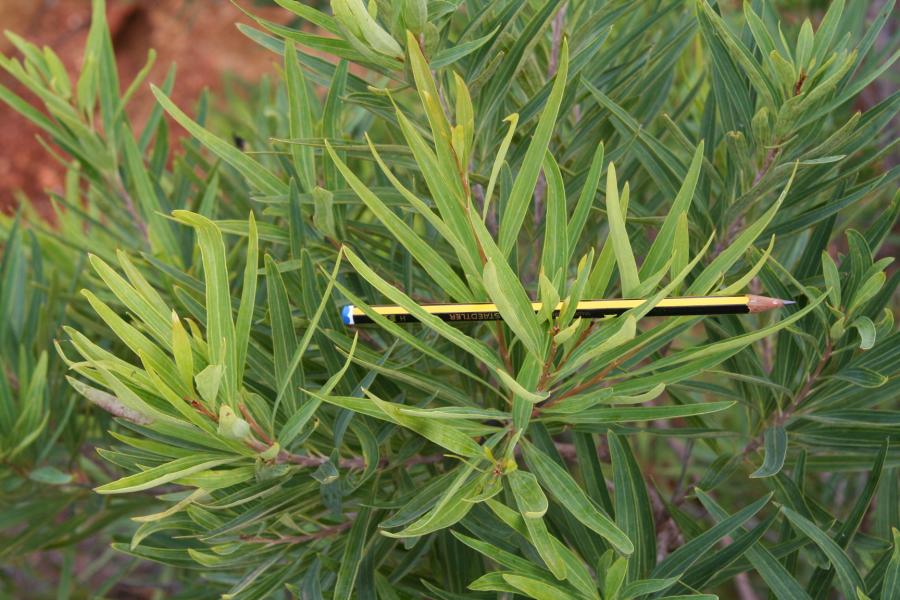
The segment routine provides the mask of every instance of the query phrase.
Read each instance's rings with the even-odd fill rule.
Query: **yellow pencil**
[[[664,299],[648,312],[648,316],[664,316],[742,314],[763,312],[794,303],[793,301],[754,295],[681,297]],[[492,321],[503,320],[495,303],[470,303],[460,304],[448,303],[421,305],[424,311],[444,321],[453,322]],[[586,300],[578,303],[575,312],[575,317],[596,318],[619,315],[644,303],[647,299],[607,299],[603,300]],[[407,310],[399,306],[377,305],[370,308],[375,312],[397,323],[418,322],[417,318]],[[356,325],[372,323],[372,319],[361,309],[352,305],[342,307],[341,318],[345,325]],[[532,308],[537,314],[542,308],[542,303],[531,303]],[[561,302],[554,310],[554,315],[558,315],[563,306]]]

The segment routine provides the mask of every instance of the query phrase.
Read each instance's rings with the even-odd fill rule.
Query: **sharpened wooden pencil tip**
[[[780,308],[786,305],[795,304],[795,301],[755,295],[748,295],[748,307],[750,313],[758,313]]]

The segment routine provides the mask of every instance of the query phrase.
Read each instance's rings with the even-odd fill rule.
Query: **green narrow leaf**
[[[770,493],[695,537],[668,556],[653,570],[651,576],[655,578],[681,577],[687,572],[689,568],[707,552],[711,550],[719,540],[735,531],[756,514],[768,503],[772,496]],[[695,489],[698,497],[704,495],[703,490]]]
[[[537,403],[543,401],[548,397],[549,393],[545,391],[541,392],[533,392],[527,389],[503,369],[498,369],[494,370],[503,385],[517,396],[531,403]]]
[[[507,154],[509,147],[516,129],[519,117],[517,113],[513,113],[505,118],[504,121],[509,123],[509,128],[500,145],[492,167],[488,183],[484,197],[484,204],[482,218],[486,219],[496,183]]]
[[[425,438],[457,455],[475,458],[483,455],[482,447],[469,436],[453,426],[452,421],[418,417],[403,413],[402,406],[383,401],[369,393],[369,399],[351,397],[322,395],[309,391],[311,395],[319,400],[376,418],[390,421],[407,428]]]
[[[860,341],[859,348],[862,350],[870,350],[875,344],[877,331],[874,323],[867,316],[860,316],[853,320],[849,327],[857,329],[860,336]]]
[[[347,534],[343,553],[341,559],[333,596],[334,600],[349,600],[352,595],[359,571],[366,543],[366,538],[372,511],[369,506],[361,506],[354,520],[352,527]]]
[[[433,508],[420,518],[398,533],[381,532],[388,537],[405,538],[426,535],[449,527],[463,519],[475,505],[474,497],[481,491],[485,476],[470,478],[473,469],[470,465],[460,469],[452,484],[441,496]]]
[[[707,294],[721,277],[728,271],[747,249],[752,245],[774,217],[787,195],[797,170],[797,163],[794,168],[780,195],[772,206],[761,216],[745,229],[710,263],[688,288],[688,295],[700,295]]]
[[[335,68],[331,80],[328,85],[328,92],[323,110],[322,121],[322,133],[324,138],[331,140],[339,139],[341,135],[341,115],[347,83],[349,63],[345,60],[341,60]],[[326,187],[332,191],[343,187],[338,172],[328,156],[323,156],[323,161],[324,182]]]
[[[194,369],[193,354],[189,336],[176,312],[172,310],[172,342],[173,354],[178,371],[185,388],[190,391],[193,390],[193,381]]]
[[[260,192],[273,195],[286,194],[288,190],[285,183],[255,160],[242,152],[233,145],[211,133],[189,117],[180,109],[156,86],[151,85],[151,89],[157,100],[170,115],[195,138],[211,151],[236,169]]]
[[[811,22],[807,17],[802,23],[798,37],[795,51],[796,65],[801,69],[805,71],[809,64],[814,43],[814,34]]]
[[[761,478],[775,476],[783,467],[787,453],[788,441],[788,435],[783,426],[776,425],[767,429],[764,434],[764,440],[765,458],[763,464],[754,472],[749,476],[752,478]]]
[[[609,219],[609,233],[620,275],[623,297],[629,298],[634,297],[640,284],[636,263],[626,228],[622,206],[628,194],[628,183],[624,184],[622,204],[620,202],[615,167],[611,162],[607,167],[606,201],[607,214]]]
[[[634,544],[635,551],[630,558],[628,568],[629,580],[641,579],[647,576],[655,564],[656,558],[656,538],[653,514],[643,476],[629,445],[627,439],[610,431],[607,435],[613,469],[615,496],[616,524]]]
[[[523,521],[531,542],[549,570],[559,580],[565,579],[568,571],[565,559],[556,543],[558,543],[548,530],[543,517],[530,518],[524,517],[533,506],[532,499],[527,496],[527,490],[521,490],[517,493],[514,486],[513,493],[519,513],[523,515]],[[490,505],[494,507],[497,503],[489,500]]]
[[[568,594],[568,590],[562,589],[556,586],[535,578],[509,573],[503,573],[502,576],[504,580],[518,590],[537,600],[555,600]]]
[[[440,96],[429,66],[423,54],[418,41],[411,32],[407,31],[407,49],[409,56],[409,63],[421,101],[431,128],[439,158],[445,150],[450,148],[451,141],[449,124],[440,102]]]
[[[217,399],[223,375],[223,367],[219,364],[210,364],[201,370],[194,378],[198,394],[208,407],[214,410],[218,409],[218,404]]]
[[[465,212],[465,203],[458,188],[459,173],[455,171],[448,172],[439,162],[437,156],[411,122],[398,108],[396,114],[403,135],[419,167],[435,205],[446,226],[460,243],[454,246],[461,263],[472,281],[480,279],[482,265],[473,233],[471,220],[479,223],[480,219],[469,219]]]
[[[883,579],[881,600],[890,600],[894,598],[900,597],[900,532],[894,527],[891,532],[893,539],[893,548],[890,560]]]
[[[834,0],[830,4],[816,32],[814,43],[814,56],[816,64],[821,64],[825,59],[833,41],[835,36],[838,32],[841,19],[844,7],[844,0]]]
[[[720,401],[718,402],[704,402],[686,405],[662,406],[593,408],[577,412],[573,414],[565,414],[572,409],[565,408],[562,416],[550,415],[542,418],[549,420],[560,420],[568,423],[577,424],[604,423],[616,423],[659,420],[703,415],[726,410],[734,406],[735,402],[731,401]]]
[[[295,260],[300,260],[303,246],[305,239],[303,216],[299,188],[295,179],[291,178],[289,185],[288,202],[288,214],[289,242],[291,253],[291,258]]]
[[[808,600],[809,596],[779,560],[760,542],[757,542],[747,550],[746,556],[769,588],[778,599],[797,600]],[[719,521],[729,518],[728,513],[721,508],[709,495],[705,494],[698,497],[704,506]]]
[[[744,291],[767,263],[775,246],[775,236],[773,235],[770,239],[769,245],[759,258],[751,269],[740,278],[721,290],[719,293],[724,296],[734,294],[738,294]],[[751,249],[750,254],[755,250]]]
[[[28,478],[39,483],[50,485],[64,485],[70,482],[74,478],[71,474],[63,472],[52,466],[44,466],[33,470],[28,474]]]
[[[258,233],[255,218],[252,212],[249,214],[247,248],[239,308],[235,325],[235,341],[236,345],[235,360],[236,373],[235,377],[238,388],[242,383],[246,364],[247,350],[249,342],[256,297],[257,285],[258,257]]]
[[[156,256],[164,255],[169,259],[181,265],[181,252],[173,232],[171,222],[165,218],[163,209],[150,178],[139,149],[131,133],[124,132],[122,142],[122,148],[126,171],[141,210],[141,214],[148,227],[147,231],[152,251]]]
[[[855,502],[852,509],[835,536],[835,544],[842,549],[848,548],[862,523],[877,489],[887,457],[890,444],[886,440],[882,445],[878,455],[871,469],[866,485]],[[835,572],[834,568],[823,569],[819,568],[814,573],[809,584],[809,590],[814,597],[819,597],[830,587]]]
[[[499,311],[505,322],[535,358],[542,361],[544,353],[544,336],[539,326],[532,307],[523,288],[521,283],[504,261],[499,265],[489,258],[484,268],[484,286]]]
[[[527,150],[521,166],[517,174],[500,220],[498,243],[503,256],[508,258],[514,246],[532,198],[543,159],[548,149],[551,136],[554,129],[565,89],[569,63],[568,41],[564,39],[560,53],[560,62],[555,81]]]
[[[172,362],[162,350],[136,328],[129,324],[107,305],[98,299],[94,294],[87,290],[82,290],[82,295],[86,298],[93,309],[113,332],[136,354],[141,357],[142,362],[153,367],[163,375],[166,382],[175,389],[179,389],[179,378]],[[92,365],[98,368],[98,361],[94,360]],[[170,341],[170,336],[166,336],[166,341]],[[129,364],[128,370],[134,370]],[[90,356],[84,355],[90,360]],[[123,361],[120,365],[126,365]]]
[[[451,531],[452,535],[461,542],[477,551],[493,561],[514,571],[537,576],[546,575],[545,571],[534,564],[530,561],[487,542],[462,534],[456,531]]]
[[[704,144],[702,140],[695,150],[693,158],[681,186],[663,223],[641,267],[640,276],[644,278],[659,271],[664,265],[668,258],[678,251],[676,243],[679,221],[685,218],[689,211],[697,184],[704,156]],[[673,272],[680,272],[673,266]]]
[[[184,477],[236,461],[238,457],[223,457],[219,455],[204,453],[193,454],[146,470],[140,473],[122,478],[114,482],[103,485],[93,490],[100,494],[128,493],[146,490]]]
[[[827,557],[837,574],[841,593],[847,598],[855,598],[857,591],[866,589],[858,572],[848,557],[838,545],[811,521],[786,506],[782,506],[781,511],[798,531],[815,543]]]
[[[830,302],[833,307],[837,309],[841,308],[841,288],[839,271],[834,261],[826,251],[823,250],[821,259],[824,279]]]
[[[450,297],[460,302],[466,302],[473,300],[471,292],[459,277],[440,255],[411,228],[392,212],[350,169],[336,154],[330,144],[326,141],[326,148],[334,163],[351,187],[366,205],[410,253],[423,268]]]
[[[310,139],[314,137],[314,126],[311,102],[309,96],[309,89],[297,59],[296,50],[293,43],[288,41],[284,45],[284,53],[285,75],[289,107],[289,131],[292,139]],[[314,150],[311,146],[296,143],[290,145],[293,162],[304,191],[311,192],[315,186],[316,176]]]
[[[525,519],[537,519],[543,517],[548,508],[548,502],[534,474],[519,470],[514,470],[507,475],[511,487],[520,511]]]
[[[546,212],[541,269],[550,277],[556,277],[558,272],[566,273],[571,257],[569,253],[569,243],[567,235],[567,205],[566,194],[562,176],[558,165],[549,150],[544,158],[543,169],[547,184],[545,207]]]
[[[90,254],[89,259],[93,268],[110,290],[123,305],[142,321],[144,326],[166,350],[170,341],[168,315],[168,308],[151,289],[150,294],[144,293],[131,285],[106,263],[96,255]],[[127,274],[137,274],[125,255],[119,253],[120,262],[126,269]],[[139,285],[150,287],[141,277]]]
[[[567,228],[567,238],[569,243],[568,256],[571,257],[575,255],[577,245],[580,239],[595,199],[602,172],[605,148],[602,141],[595,150],[585,182]]]
[[[679,274],[685,271],[689,263],[690,246],[689,231],[689,219],[687,213],[682,213],[678,220],[675,228],[670,269],[670,277],[675,278]],[[672,290],[677,293],[681,289],[683,284],[680,281]]]
[[[225,369],[225,382],[226,402],[233,406],[239,384],[237,377],[238,369],[235,327],[232,318],[232,310],[224,243],[222,234],[218,227],[210,220],[197,214],[182,210],[175,210],[172,215],[176,220],[195,229],[203,263],[206,295],[207,325],[207,342],[209,346],[209,363],[222,365]]]
[[[621,597],[625,600],[639,597],[668,589],[679,580],[676,578],[668,579],[645,579],[634,581],[625,585],[621,592]]]
[[[297,350],[297,338],[293,324],[287,290],[282,277],[274,260],[267,253],[264,260],[265,264],[266,285],[268,298],[268,308],[271,327],[274,365],[276,380],[280,382],[290,379],[290,383],[284,388],[283,398],[289,415],[296,411],[298,388],[304,385],[303,380],[303,370],[300,365],[289,378],[288,372],[291,358]],[[273,415],[277,416],[279,401],[273,406]]]
[[[326,308],[332,304],[331,294],[342,262],[343,248],[338,254],[334,267],[325,289],[322,294],[320,302],[308,324],[305,332],[298,345],[294,351],[289,364],[285,372],[284,377],[278,384],[278,391],[275,401],[275,406],[278,406],[287,390],[293,380],[293,376],[301,361],[315,333],[318,329],[318,324]],[[303,250],[303,258],[307,258],[306,250]],[[343,376],[343,370],[337,373]],[[344,368],[350,368],[348,363]]]
[[[326,237],[333,239],[338,239],[337,227],[334,216],[334,194],[325,189],[315,186],[312,191],[313,203],[313,226]]]
[[[525,458],[529,467],[536,475],[546,490],[580,522],[607,540],[621,553],[630,554],[634,552],[634,545],[626,534],[606,515],[596,506],[566,470],[532,444],[524,443]]]

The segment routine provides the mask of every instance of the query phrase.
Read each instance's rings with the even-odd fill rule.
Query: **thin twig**
[[[563,400],[601,383],[605,377],[624,362],[632,357],[640,348],[640,346],[634,348],[610,363],[596,375],[588,381],[576,386],[564,393],[552,398],[539,408],[543,409],[551,407]]]
[[[553,325],[551,332],[551,344],[545,361],[543,365],[541,374],[538,382],[536,388],[539,391],[543,391],[545,388],[552,374],[552,368],[557,352],[557,343],[555,338],[559,331],[559,326]]]
[[[566,355],[562,358],[557,368],[560,369],[567,363],[574,351],[578,349],[592,331],[595,325],[595,321],[591,321],[585,329],[581,333]]]
[[[714,254],[718,255],[732,244],[740,231],[743,230],[745,223],[745,218],[741,216],[733,222],[721,240],[715,245]]]
[[[779,146],[772,146],[767,153],[763,164],[760,169],[756,173],[753,182],[753,186],[756,186],[769,170],[780,150]]]
[[[288,463],[311,468],[318,467],[330,461],[330,457],[322,456],[314,456],[297,454],[281,449],[272,461],[278,464]],[[402,466],[406,468],[418,465],[438,463],[443,460],[445,454],[431,454],[429,455],[417,455],[403,462]],[[367,460],[361,456],[346,458],[340,458],[338,462],[338,468],[352,470],[362,470],[368,466]],[[253,438],[249,438],[245,441],[249,447],[260,453],[267,451],[271,446]],[[384,468],[390,465],[388,458],[381,458],[378,463],[379,467]]]
[[[734,579],[734,583],[738,596],[740,600],[759,600],[759,596],[755,592],[752,587],[749,576],[745,571],[737,574]]]
[[[515,373],[508,347],[506,343],[505,336],[503,331],[501,321],[495,322],[496,337],[498,341],[498,348],[505,367],[510,374]]]
[[[554,76],[557,72],[564,31],[564,27],[567,10],[567,3],[563,3],[556,15],[551,25],[552,37],[552,41],[551,50],[548,67],[548,77]]]
[[[244,419],[248,422],[255,433],[266,443],[270,446],[273,444],[273,440],[268,436],[249,411],[244,404],[240,404],[239,407]]]
[[[830,340],[826,345],[825,349],[819,362],[813,372],[809,374],[806,381],[801,389],[795,396],[793,400],[784,411],[777,413],[769,426],[782,426],[792,417],[803,401],[810,393],[825,367],[831,356],[832,350]],[[758,449],[763,444],[763,438],[757,437],[747,444],[743,452],[743,456],[747,456]]]

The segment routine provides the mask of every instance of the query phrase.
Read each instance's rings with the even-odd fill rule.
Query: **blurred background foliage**
[[[17,597],[498,597],[653,597],[714,594],[724,597],[895,597],[898,589],[898,336],[896,332],[897,110],[894,2],[547,2],[392,2],[323,4],[282,1],[243,5],[241,48],[260,47],[277,67],[257,80],[246,70],[190,103],[168,58],[118,69],[105,5],[95,1],[82,63],[9,34],[0,99],[38,129],[40,149],[57,164],[45,195],[32,192],[0,226],[0,551],[4,592]],[[592,325],[565,318],[522,318],[516,303],[603,296],[745,291],[807,300],[783,314],[705,319],[625,319]],[[491,299],[506,307],[507,325],[343,328],[336,313],[341,303],[420,302]],[[204,56],[226,46],[199,14],[194,35]]]

